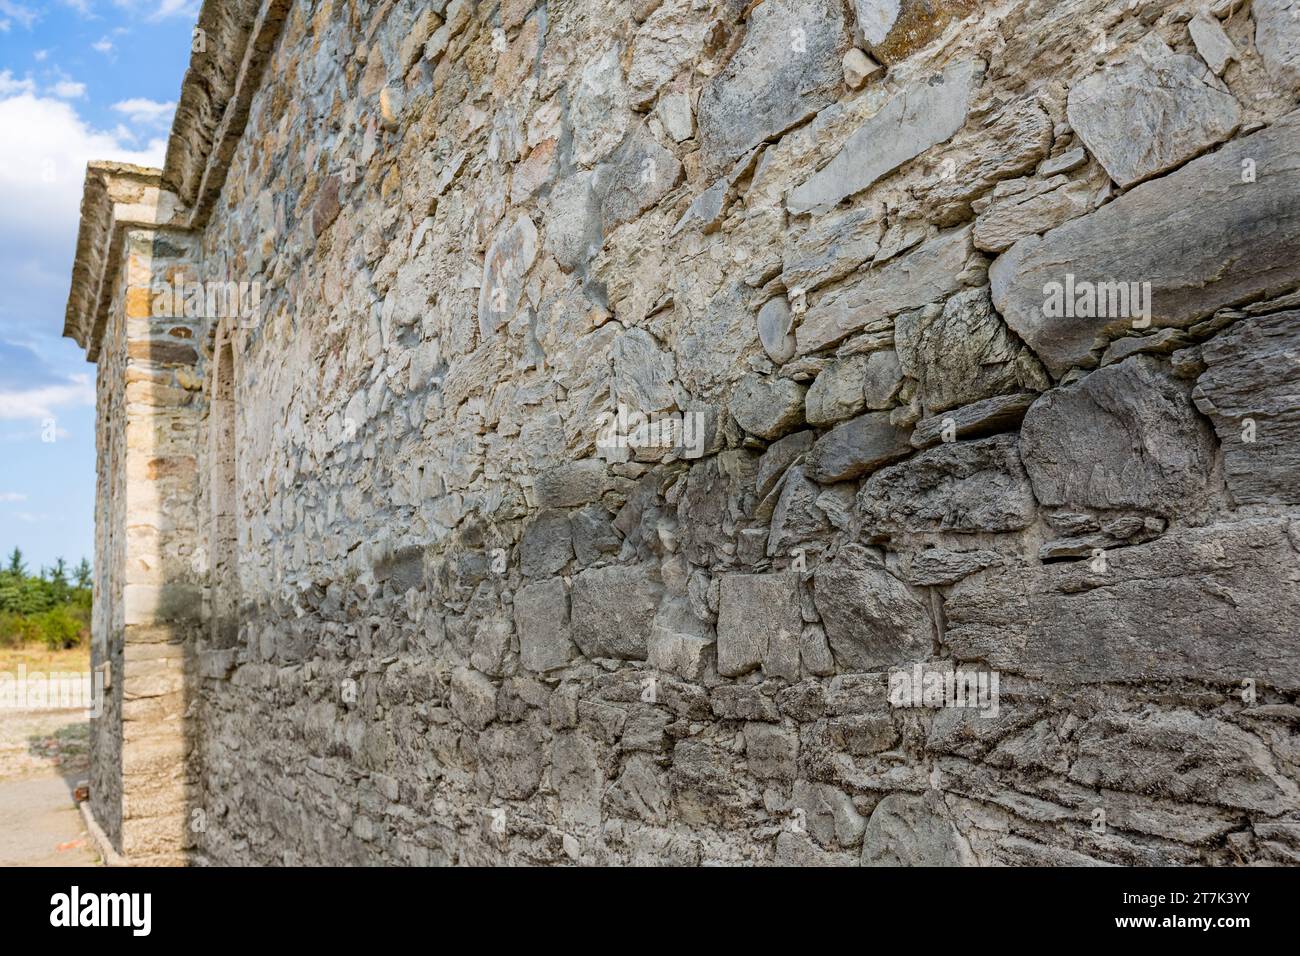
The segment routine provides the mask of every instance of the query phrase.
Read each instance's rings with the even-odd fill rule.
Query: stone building
[[[91,810],[109,840],[129,861],[242,864],[751,863],[755,864],[1300,863],[1300,21],[1295,0],[891,0],[206,0],[162,170],[91,165],[65,327],[99,369],[95,664],[109,679],[107,710],[94,724]]]

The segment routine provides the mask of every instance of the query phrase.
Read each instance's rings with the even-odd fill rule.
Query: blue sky
[[[21,546],[33,570],[62,556],[74,564],[83,556],[93,560],[94,468],[94,370],[74,343],[61,337],[86,161],[103,158],[159,166],[188,57],[198,0],[0,0],[0,552]]]

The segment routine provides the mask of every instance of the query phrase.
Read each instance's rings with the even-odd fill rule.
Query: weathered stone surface
[[[1014,575],[981,575],[958,582],[945,607],[949,623],[945,638],[959,659],[985,659],[991,666],[1013,668],[1024,675],[1062,681],[1131,681],[1178,678],[1239,684],[1246,677],[1272,687],[1300,687],[1300,574],[1284,520],[1260,519],[1173,530],[1149,543],[1106,551],[1104,564],[1091,561],[1046,565]]]
[[[825,426],[854,416],[863,411],[866,406],[864,383],[867,367],[867,356],[855,356],[833,363],[821,372],[809,388],[805,398],[807,423],[816,426]]]
[[[737,423],[746,431],[769,440],[776,439],[802,425],[804,420],[805,387],[789,379],[751,374],[742,379],[731,396],[729,408]]]
[[[526,528],[520,543],[520,570],[527,577],[539,578],[549,576],[563,569],[573,557],[573,539],[568,515],[561,511],[541,512],[532,523]]]
[[[586,459],[564,464],[536,476],[534,483],[538,506],[543,508],[574,507],[597,501],[611,487],[612,483],[604,462],[598,459]]]
[[[565,269],[572,270],[588,260],[601,245],[600,201],[593,188],[594,173],[577,172],[557,183],[543,204],[544,213],[543,226],[545,233],[544,246]]]
[[[979,215],[974,225],[973,240],[976,248],[992,252],[1002,252],[1024,237],[1042,233],[1090,211],[1097,193],[1097,184],[1089,180],[1070,180],[1063,175],[1055,175],[1043,180],[1022,180],[1001,183],[996,187],[990,207]]]
[[[613,367],[611,385],[616,400],[632,411],[648,414],[673,408],[676,402],[674,357],[671,352],[663,349],[647,331],[635,328],[622,333],[614,341],[611,353]]]
[[[1045,388],[1049,383],[1033,355],[1015,340],[993,308],[987,289],[970,289],[949,298],[941,311],[935,309],[923,310],[900,317],[896,325],[896,345],[904,374],[917,379],[924,409],[929,415],[1011,391]]]
[[[912,557],[906,576],[909,583],[919,586],[944,586],[952,584],[974,573],[993,567],[1002,566],[1004,558],[996,552],[984,550],[964,551],[960,552],[939,548],[922,550]]]
[[[1087,786],[1162,796],[1169,799],[1194,801],[1206,794],[1215,794],[1215,803],[1273,814],[1292,811],[1300,800],[1300,787],[1283,775],[1262,740],[1223,720],[1203,717],[1187,710],[1153,714],[1102,714],[1087,721],[1078,733],[1079,755],[1070,768],[1069,778]]]
[[[833,100],[840,77],[840,57],[850,44],[843,5],[835,0],[769,0],[751,10],[744,41],[725,69],[702,89],[697,107],[698,138],[707,164],[719,167],[745,153],[751,147],[794,126]]]
[[[993,397],[955,409],[948,413],[920,420],[915,426],[911,438],[912,446],[919,448],[927,448],[944,441],[962,440],[1016,429],[1037,397],[1033,392]]]
[[[806,478],[802,467],[795,465],[787,471],[784,484],[772,514],[770,532],[766,549],[768,556],[788,555],[800,543],[819,538],[829,530],[829,523],[817,504],[822,490]]]
[[[888,63],[897,63],[923,48],[939,37],[953,19],[963,17],[980,7],[978,0],[853,0],[860,30],[871,50]]]
[[[615,44],[586,60],[570,106],[570,117],[573,128],[573,156],[576,163],[589,167],[607,157],[622,140],[630,122],[629,97],[620,60],[622,50]]]
[[[796,354],[796,339],[792,332],[793,326],[793,318],[788,301],[784,296],[779,296],[768,301],[760,308],[757,318],[758,333],[761,344],[771,359],[779,364],[787,361]]]
[[[816,441],[808,459],[808,472],[815,481],[826,483],[854,479],[870,473],[885,464],[912,453],[908,430],[892,424],[889,412],[870,412],[836,426]]]
[[[709,665],[715,644],[715,637],[710,627],[693,613],[688,601],[676,599],[664,601],[656,614],[648,641],[648,663],[653,667],[689,680],[701,680]]]
[[[531,267],[536,257],[538,246],[538,234],[531,217],[524,215],[499,230],[485,258],[479,298],[478,311],[480,336],[484,339],[491,337],[504,324],[512,319],[520,303],[525,275]]]
[[[745,753],[750,771],[762,779],[791,782],[796,774],[799,745],[799,738],[795,732],[782,726],[768,723],[750,722],[744,728]]]
[[[765,498],[790,465],[810,451],[817,435],[811,430],[804,430],[786,436],[770,445],[759,460],[755,477],[755,490],[760,499]]]
[[[630,133],[609,161],[598,167],[592,186],[600,201],[602,229],[607,234],[620,225],[636,218],[659,201],[681,181],[683,169],[675,155],[656,140],[648,124],[643,124]]]
[[[627,83],[632,104],[639,107],[648,104],[662,87],[676,76],[682,68],[695,62],[718,25],[712,5],[702,6],[686,0],[665,0],[637,29],[631,45],[631,61],[628,68]],[[722,6],[726,13],[738,13],[742,6],[737,0],[731,0]]]
[[[647,658],[647,643],[663,589],[654,565],[630,565],[586,570],[574,578],[571,599],[572,637],[585,656],[640,660]]]
[[[902,383],[903,375],[900,361],[897,352],[893,350],[883,350],[871,353],[867,358],[863,381],[863,392],[866,408],[873,410],[882,410],[892,406]]]
[[[844,290],[831,293],[809,308],[796,332],[799,354],[807,354],[834,344],[851,334],[864,329],[873,330],[880,319],[923,306],[957,290],[960,286],[959,277],[971,252],[970,227],[964,227],[940,234],[906,256],[865,272],[861,279]]]
[[[953,824],[940,795],[934,791],[923,794],[893,794],[882,800],[873,811],[865,828],[861,861],[863,866],[956,866],[971,865],[975,862],[968,847]]]
[[[1091,373],[1075,385],[1050,391],[1027,411],[1022,428],[1021,454],[1038,500],[1049,507],[1116,509],[1135,508],[1166,517],[1195,512],[1208,497],[1215,454],[1213,435],[1192,404],[1189,383],[1173,378],[1157,359],[1138,356]]]
[[[1240,59],[1236,49],[1217,19],[1206,11],[1201,10],[1188,22],[1188,30],[1198,53],[1216,76],[1222,76],[1228,63]]]
[[[1190,345],[1191,341],[1187,335],[1175,329],[1163,329],[1148,335],[1133,335],[1116,339],[1109,344],[1102,356],[1100,364],[1104,366],[1122,361],[1132,355],[1143,353],[1167,354]]]
[[[1235,98],[1222,86],[1207,81],[1202,65],[1193,57],[1173,53],[1156,34],[1150,34],[1122,61],[1074,83],[1069,95],[1067,114],[1072,128],[1119,186],[1126,187],[1173,168],[1229,137],[1240,124],[1241,110]]]
[[[1016,435],[998,435],[985,439],[947,443],[920,453],[908,461],[882,469],[863,483],[858,495],[858,506],[869,531],[895,534],[937,531],[964,532],[1006,532],[1024,529],[1036,519],[1036,502],[1019,455]]]
[[[854,0],[853,6],[858,27],[867,44],[872,47],[883,44],[897,21],[900,10],[900,0]]]
[[[1186,328],[1226,305],[1295,287],[1300,281],[1300,195],[1300,115],[1293,112],[1266,129],[1229,144],[1160,179],[1144,183],[1092,213],[1034,238],[1023,239],[993,263],[990,273],[994,304],[1009,325],[1057,377],[1074,365],[1089,364],[1091,352],[1138,317],[1110,305],[1090,314],[1044,314],[1047,283],[1065,283],[1067,275],[1092,283],[1149,283],[1150,326]],[[1248,158],[1258,170],[1268,169],[1268,183],[1243,182],[1243,164]],[[1221,269],[1224,262],[1235,263],[1233,269]]]
[[[1255,22],[1255,45],[1268,71],[1281,85],[1292,90],[1300,89],[1300,23],[1293,0],[1258,0],[1251,5],[1251,14]]]
[[[569,599],[563,580],[557,578],[529,585],[519,590],[515,596],[514,612],[520,647],[520,663],[526,670],[541,673],[563,667],[575,656],[575,648],[570,637]]]
[[[861,671],[877,670],[928,658],[933,650],[934,630],[925,605],[906,586],[882,568],[859,569],[840,565],[822,565],[814,573],[814,594],[817,611],[821,616],[828,641],[837,661],[842,668]]]
[[[1239,504],[1300,504],[1300,404],[1295,400],[1300,391],[1300,311],[1288,311],[1242,320],[1203,345],[1200,355],[1208,368],[1197,381],[1192,396],[1197,408],[1212,420],[1223,452],[1225,477],[1232,499]]]
[[[691,137],[694,131],[693,110],[689,97],[684,93],[667,93],[661,95],[657,104],[656,111],[666,130],[675,142],[681,142]]]
[[[799,575],[793,572],[775,572],[764,574],[723,574],[720,580],[717,632],[717,663],[719,675],[738,676],[761,667],[766,675],[797,679],[799,670],[799,641],[803,626],[798,589]]]
[[[950,66],[940,76],[917,82],[894,97],[852,134],[832,161],[788,195],[787,207],[791,213],[826,212],[843,200],[864,190],[885,175],[929,148],[949,138],[964,125],[972,91],[978,76],[979,63],[967,60]]]
[[[883,210],[876,205],[837,213],[814,219],[808,228],[796,237],[787,240],[782,252],[782,281],[788,290],[799,289],[805,293],[846,276],[873,259],[879,248],[883,229],[881,221]]]

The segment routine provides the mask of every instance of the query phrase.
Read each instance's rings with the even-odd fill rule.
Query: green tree
[[[16,545],[9,558],[9,564],[7,569],[10,573],[21,577],[26,575],[26,566],[24,562],[21,550]]]
[[[73,576],[76,588],[88,590],[92,588],[93,584],[93,577],[91,565],[85,557],[83,557],[73,573]]]

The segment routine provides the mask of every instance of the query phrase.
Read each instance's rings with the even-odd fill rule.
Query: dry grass
[[[66,672],[84,672],[90,669],[90,653],[88,644],[77,648],[53,651],[40,644],[29,644],[18,647],[0,647],[0,672],[15,672],[20,665],[25,665],[28,673],[37,671],[47,673],[55,671]]]

